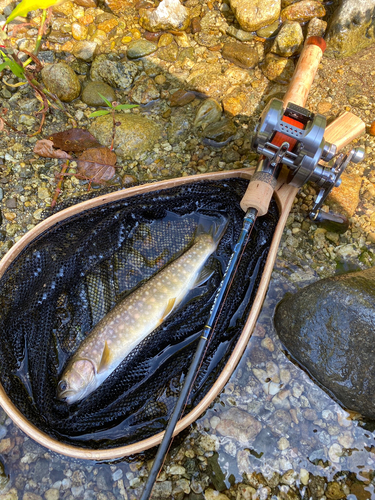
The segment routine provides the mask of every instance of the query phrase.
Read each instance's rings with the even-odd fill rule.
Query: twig
[[[56,205],[58,197],[62,190],[63,180],[67,170],[69,166],[69,160],[66,160],[63,165],[61,171],[58,175],[59,177],[59,181],[55,190],[55,191],[51,204],[50,209],[52,210]]]

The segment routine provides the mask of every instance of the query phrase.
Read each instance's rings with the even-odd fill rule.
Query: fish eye
[[[58,384],[58,386],[59,390],[63,392],[64,391],[68,388],[68,385],[66,381],[65,380],[61,380]]]

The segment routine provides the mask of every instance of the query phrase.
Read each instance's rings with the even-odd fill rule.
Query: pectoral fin
[[[194,288],[199,286],[208,281],[213,274],[214,272],[214,270],[209,267],[204,267],[198,276],[194,284]]]
[[[107,341],[105,341],[105,344],[103,350],[101,359],[98,368],[97,373],[100,373],[106,370],[109,366],[110,365],[112,356],[111,357],[111,352],[108,346]]]
[[[172,311],[174,307],[176,301],[176,297],[169,299],[168,303],[162,317],[159,322],[159,326],[161,324]]]

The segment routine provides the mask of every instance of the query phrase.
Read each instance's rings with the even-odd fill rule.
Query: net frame
[[[245,348],[254,326],[266,291],[282,232],[291,206],[294,198],[295,190],[283,187],[284,183],[281,177],[275,198],[280,208],[280,219],[269,251],[267,263],[263,273],[262,279],[248,319],[234,350],[216,382],[193,410],[180,420],[175,431],[175,435],[192,423],[210,405],[212,401],[221,391],[237,364]],[[12,262],[26,246],[40,236],[48,228],[81,211],[142,193],[174,187],[204,179],[211,180],[218,180],[236,177],[250,179],[254,169],[244,169],[239,171],[224,172],[194,176],[187,178],[174,179],[153,184],[140,186],[98,197],[76,205],[54,215],[39,224],[22,238],[6,255],[0,263],[0,276],[5,272]],[[163,436],[161,432],[149,438],[130,445],[111,449],[91,450],[62,443],[42,432],[22,415],[9,398],[1,385],[0,390],[0,404],[17,425],[28,435],[44,446],[59,453],[78,458],[99,460],[112,459],[130,455],[141,452],[158,444]]]

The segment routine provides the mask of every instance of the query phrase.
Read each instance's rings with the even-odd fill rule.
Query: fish
[[[70,404],[80,401],[88,396],[102,384],[136,346],[166,320],[175,310],[191,289],[205,282],[212,273],[205,265],[208,258],[216,249],[219,241],[224,231],[223,226],[215,231],[203,232],[198,228],[192,246],[179,257],[165,267],[121,301],[105,316],[96,325],[82,342],[68,363],[57,386],[57,398]]]

